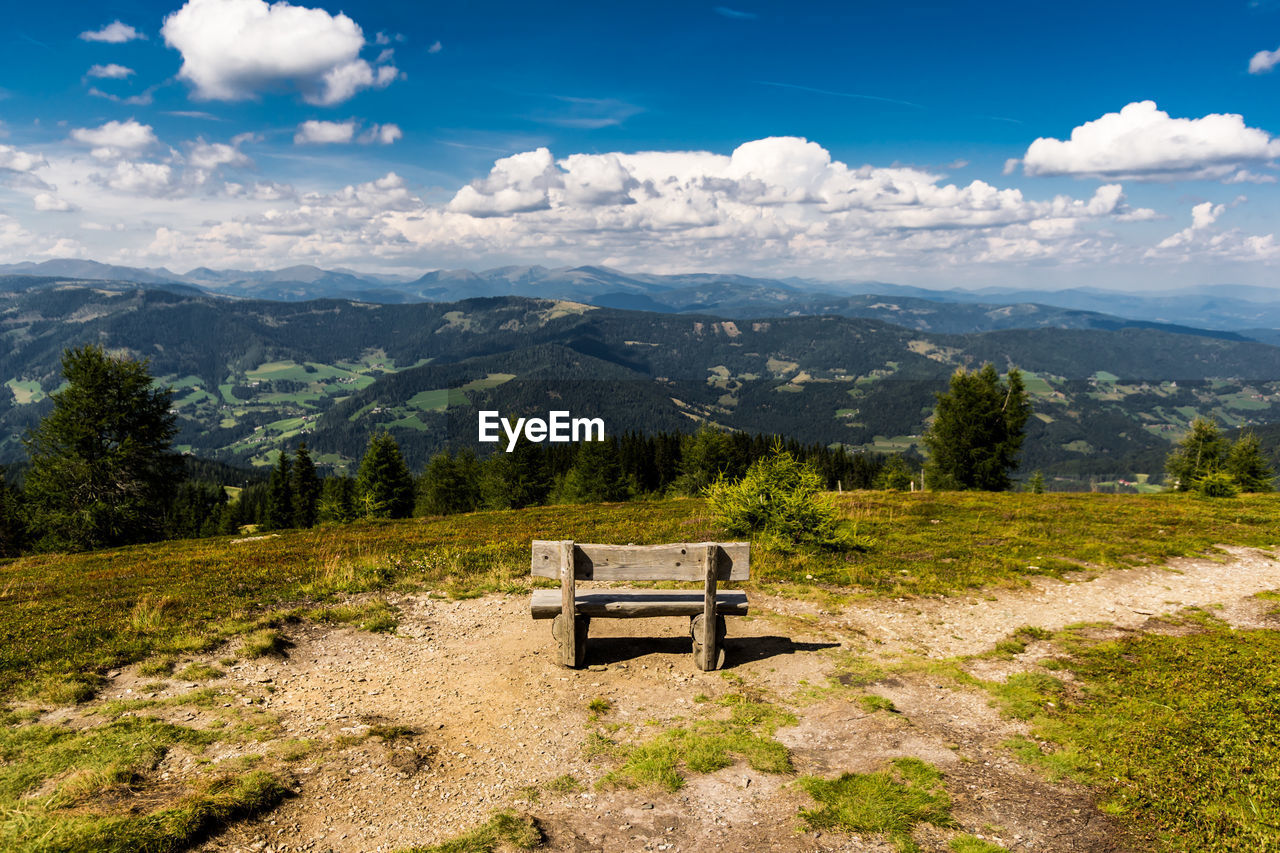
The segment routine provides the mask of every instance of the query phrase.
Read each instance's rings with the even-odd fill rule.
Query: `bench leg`
[[[580,615],[575,617],[574,628],[574,660],[566,660],[561,654],[561,665],[570,668],[576,668],[581,666],[585,663],[590,617]],[[552,632],[558,646],[558,650],[563,647],[563,635],[567,627],[565,615],[559,614],[552,621]]]
[[[691,617],[690,632],[693,642],[693,652],[695,664],[704,671],[719,669],[723,667],[725,659],[723,642],[727,634],[727,626],[724,616],[718,614],[715,619],[714,650],[714,657],[708,667],[705,653],[704,630],[706,622],[703,614]]]

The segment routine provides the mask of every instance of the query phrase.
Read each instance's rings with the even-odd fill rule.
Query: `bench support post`
[[[716,667],[718,654],[716,630],[717,620],[716,608],[717,564],[719,547],[715,544],[706,544],[703,559],[703,565],[705,574],[704,589],[704,607],[702,624],[703,628],[701,642],[701,658],[695,663],[701,671],[713,671]]]
[[[576,632],[576,591],[574,557],[574,541],[562,539],[559,543],[559,553],[561,589],[561,613],[563,628],[560,634],[560,657],[562,665],[571,668],[578,666]]]

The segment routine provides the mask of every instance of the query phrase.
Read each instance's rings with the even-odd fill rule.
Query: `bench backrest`
[[[646,546],[589,544],[557,540],[553,541],[533,540],[532,545],[532,572],[534,576],[561,580],[561,546],[568,544],[573,550],[573,580],[613,581],[618,580],[703,582],[706,578],[706,557],[708,546],[714,547],[716,581],[746,580],[749,576],[750,542],[710,543],[677,543]]]

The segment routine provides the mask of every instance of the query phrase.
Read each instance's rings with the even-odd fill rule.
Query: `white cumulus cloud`
[[[77,128],[72,130],[70,136],[74,141],[87,145],[93,146],[92,155],[99,159],[111,159],[142,150],[154,144],[158,141],[151,126],[142,124],[131,118],[123,122],[112,120],[96,128]]]
[[[248,139],[253,138],[242,135],[232,140],[232,144],[216,143],[208,143],[201,137],[191,144],[188,160],[194,167],[202,169],[213,169],[223,165],[246,166],[252,165],[252,161],[239,150],[239,145]]]
[[[1269,71],[1280,62],[1280,48],[1273,51],[1262,50],[1257,52],[1251,59],[1248,68],[1249,74],[1261,74]]]
[[[1109,113],[1075,128],[1068,140],[1041,137],[1032,142],[1020,162],[1026,175],[1091,177],[1099,179],[1160,181],[1180,179],[1245,180],[1251,175],[1244,167],[1250,164],[1266,164],[1280,155],[1280,140],[1263,130],[1246,126],[1239,114],[1210,114],[1200,118],[1172,118],[1152,101],[1131,102],[1117,113]],[[1005,170],[1010,171],[1019,161],[1010,161]]]
[[[96,176],[99,181],[112,189],[127,193],[148,196],[159,196],[167,194],[173,190],[176,175],[173,167],[166,163],[124,161],[116,162],[108,173]]]
[[[112,43],[123,43],[134,40],[147,38],[131,26],[123,23],[118,19],[96,31],[86,31],[81,33],[79,38],[88,41]]]
[[[24,173],[30,172],[46,163],[42,156],[23,151],[12,146],[0,144],[0,170]]]
[[[1210,260],[1227,263],[1255,261],[1271,261],[1280,258],[1280,244],[1274,234],[1250,235],[1237,228],[1222,230],[1214,227],[1227,208],[1246,201],[1240,196],[1229,205],[1204,202],[1194,205],[1191,212],[1191,225],[1164,239],[1145,253],[1145,257],[1185,262]]]
[[[350,143],[355,135],[356,125],[353,120],[341,122],[314,120],[309,120],[302,123],[295,134],[293,140],[295,144],[337,144]]]
[[[282,0],[270,5],[262,0],[191,0],[166,18],[161,31],[167,44],[179,50],[184,61],[178,75],[192,84],[199,99],[232,101],[254,98],[263,90],[296,88],[307,102],[320,105],[339,104],[364,88],[388,86],[400,74],[390,64],[376,67],[358,56],[366,41],[359,25],[345,14],[332,15],[323,9],[296,6]]]
[[[88,77],[111,79],[125,79],[134,74],[133,69],[114,63],[104,65],[96,64],[90,67],[86,73]]]
[[[399,126],[393,123],[374,124],[360,135],[359,140],[362,144],[371,144],[375,143],[385,145],[393,144],[403,138],[403,133]]]
[[[73,204],[48,192],[41,192],[33,196],[33,205],[35,210],[43,212],[68,212],[77,209]]]

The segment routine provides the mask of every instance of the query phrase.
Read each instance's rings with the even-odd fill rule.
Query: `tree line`
[[[0,557],[31,551],[84,550],[169,538],[187,538],[235,533],[250,525],[263,529],[303,528],[364,518],[393,518],[545,504],[620,501],[675,494],[698,495],[719,477],[740,478],[753,463],[779,446],[813,466],[827,489],[871,488],[885,467],[882,456],[705,428],[695,433],[625,434],[583,444],[536,444],[521,440],[511,453],[495,452],[481,459],[470,448],[438,453],[415,477],[391,434],[379,431],[370,437],[355,476],[322,475],[305,443],[281,451],[265,480],[216,462],[186,459],[171,449],[176,430],[171,389],[156,389],[145,365],[92,345],[66,351],[63,360],[64,389],[54,394],[52,411],[24,440],[31,461],[20,486],[0,479]],[[227,480],[245,479],[243,487],[227,489]]]
[[[948,391],[938,393],[934,415],[923,439],[930,458],[887,456],[705,427],[694,433],[627,433],[588,443],[536,444],[522,439],[511,452],[494,451],[484,458],[468,447],[436,453],[415,477],[393,436],[379,431],[370,437],[355,476],[322,475],[305,443],[280,451],[268,478],[251,475],[237,491],[224,486],[237,470],[219,463],[186,459],[171,450],[176,429],[171,389],[155,389],[146,365],[90,345],[63,353],[64,388],[53,394],[53,410],[24,438],[31,463],[21,487],[0,479],[0,557],[29,551],[84,550],[169,538],[188,538],[239,532],[251,525],[258,529],[290,529],[369,518],[401,518],[563,503],[615,502],[669,495],[702,495],[715,484],[739,480],[758,461],[784,452],[809,468],[823,489],[897,489],[1004,490],[1011,487],[1032,405],[1016,368],[1002,378],[992,365],[953,374]],[[1176,489],[1211,496],[1271,490],[1273,476],[1255,435],[1229,442],[1212,422],[1199,419],[1167,459],[1167,471]],[[1043,489],[1043,477],[1034,476],[1031,490]]]

